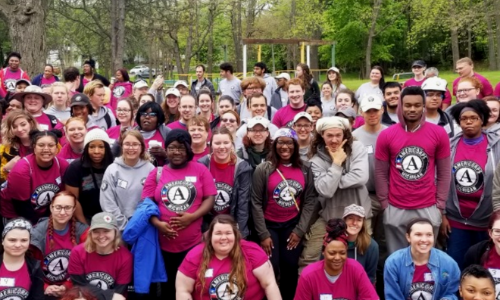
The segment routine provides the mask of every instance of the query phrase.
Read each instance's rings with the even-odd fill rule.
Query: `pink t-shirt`
[[[126,247],[122,247],[108,255],[101,255],[96,252],[89,253],[85,251],[84,244],[81,244],[74,247],[71,251],[68,270],[68,275],[84,275],[88,283],[98,287],[103,290],[113,289],[116,284],[121,285],[127,284],[131,282],[133,270],[133,256]]]
[[[272,123],[278,127],[279,128],[286,127],[291,128],[292,126],[293,119],[297,113],[302,112],[306,110],[306,105],[305,105],[301,108],[297,109],[293,108],[289,105],[286,106],[281,108],[275,113],[275,114],[273,118]]]
[[[301,199],[305,184],[304,176],[300,168],[288,167],[280,164],[278,168],[287,180],[288,186],[276,170],[272,173],[271,173],[267,187],[267,191],[269,198],[264,213],[264,219],[275,222],[286,222],[296,217],[299,213],[296,205],[294,201],[294,197],[299,207],[300,207]]]
[[[83,85],[84,87],[91,81],[87,80],[84,76],[83,78]]]
[[[171,129],[182,129],[187,131],[187,126],[179,121],[175,121],[175,122],[168,124],[167,127],[169,127]]]
[[[401,209],[417,209],[429,207],[436,204],[436,188],[435,179],[436,175],[435,164],[436,160],[450,157],[450,146],[448,136],[444,129],[437,125],[428,122],[424,122],[419,129],[414,132],[406,132],[402,125],[392,126],[382,131],[378,137],[375,154],[375,158],[382,161],[390,163],[389,181],[390,185],[388,198],[390,204]]]
[[[473,77],[477,78],[481,83],[483,87],[482,88],[479,93],[478,98],[481,99],[485,97],[486,96],[493,95],[494,92],[492,86],[488,80],[484,77],[479,74],[474,72],[474,73]],[[453,82],[453,95],[456,96],[456,92],[459,81],[460,81],[461,77],[457,77]]]
[[[40,129],[43,130],[48,130],[57,129],[62,131],[60,132],[63,132],[62,127],[63,129],[63,124],[56,118],[53,119],[57,121],[56,122],[55,124],[52,124],[50,119],[46,114],[42,112],[43,113],[39,116],[35,117],[35,119],[39,125]]]
[[[115,112],[117,107],[118,101],[120,99],[127,97],[131,94],[132,94],[132,83],[130,82],[117,82],[113,84],[113,89],[111,94],[110,101],[109,105],[113,112]]]
[[[427,264],[420,266],[415,266],[415,269],[412,282],[409,293],[409,299],[433,299],[434,287],[435,283],[431,272]]]
[[[378,300],[379,298],[362,265],[354,259],[347,258],[341,273],[338,278],[334,283],[330,282],[326,275],[324,267],[324,260],[313,263],[308,266],[302,271],[298,284],[294,300],[322,300],[326,299],[331,300],[341,299],[356,300]]]
[[[42,267],[44,274],[44,280],[46,284],[51,285],[53,284],[60,285],[66,281],[69,277],[68,272],[67,274],[71,249],[75,247],[71,241],[71,228],[68,228],[66,233],[62,235],[57,234],[54,229],[53,238],[53,248],[50,247],[50,239],[48,233],[46,236],[46,241],[44,258]],[[71,227],[71,224],[67,225]]]
[[[150,141],[155,141],[161,144],[161,146],[159,147],[165,148],[165,145],[163,137],[161,134],[161,132],[157,129],[154,134],[151,138],[145,139],[145,142],[146,148],[150,148],[149,143],[150,145]],[[163,166],[165,163],[165,159],[157,157],[155,157],[152,155],[151,154],[150,159],[151,163],[157,166]]]
[[[453,179],[455,182],[456,190],[459,202],[460,212],[463,218],[469,218],[475,210],[481,198],[484,188],[484,180],[485,168],[487,161],[487,150],[488,142],[487,137],[483,135],[484,138],[482,142],[476,145],[468,145],[463,142],[463,137],[458,143],[457,148],[452,168]],[[452,226],[460,229],[473,230],[485,230],[485,228],[479,228],[449,220]]]
[[[264,299],[265,292],[260,283],[252,272],[267,262],[268,258],[264,251],[257,244],[241,239],[241,248],[245,261],[245,265],[247,289],[243,297],[240,298],[236,296],[239,289],[236,281],[231,289],[229,282],[229,277],[232,265],[231,258],[227,257],[221,260],[213,256],[209,263],[204,277],[205,283],[204,289],[200,298],[200,290],[201,286],[198,282],[199,278],[198,274],[200,266],[202,262],[202,255],[205,244],[198,245],[188,253],[179,268],[184,275],[196,281],[195,288],[192,294],[194,300],[231,299]]]
[[[49,86],[55,82],[56,82],[56,80],[54,76],[52,76],[48,79],[43,76],[42,77],[40,85],[43,88]]]
[[[410,86],[422,86],[422,85],[426,78],[424,77],[422,80],[418,81],[417,81],[414,76],[413,78],[409,79],[403,84],[403,88]]]
[[[495,86],[494,95],[494,96],[499,97],[500,97],[500,82]]]
[[[210,147],[207,146],[204,151],[200,153],[196,153],[194,154],[193,161],[197,161],[201,158],[209,154],[210,152]]]
[[[234,182],[235,170],[235,164],[230,164],[230,163],[222,165],[216,163],[212,158],[210,161],[210,172],[214,179],[217,191],[217,194],[215,198],[215,203],[212,212],[214,215],[221,214],[230,214],[230,202],[232,195]]]
[[[39,217],[44,215],[51,201],[55,194],[64,189],[64,185],[62,181],[63,175],[69,164],[64,160],[55,159],[50,169],[44,170],[37,166],[34,154],[31,154],[20,160],[14,167],[8,177],[8,181],[7,188],[3,191],[7,197],[2,197],[2,204],[0,208],[3,217],[10,219],[18,216],[10,199],[14,199],[23,201],[29,198],[36,213]]]
[[[17,80],[24,79],[30,80],[28,74],[21,69],[18,69],[14,72],[11,71],[9,67],[2,69],[0,72],[2,72],[1,76],[2,84],[1,84],[3,92],[4,92],[3,97],[7,91],[15,92],[15,87]]]
[[[69,164],[70,163],[74,160],[80,158],[82,154],[74,152],[69,143],[67,143],[67,144],[63,146],[57,156],[59,158],[62,160],[66,160]]]
[[[108,129],[106,132],[111,140],[112,138],[114,142],[115,141],[119,139],[121,131],[121,125],[116,125],[118,126],[114,126]]]
[[[495,247],[492,247],[491,252],[490,250],[483,264],[484,267],[488,269],[494,279],[496,287],[495,288],[495,296],[496,294],[495,300],[496,298],[497,300],[500,295],[500,257],[495,249]]]
[[[356,117],[353,124],[353,129],[356,129],[364,125],[365,123],[365,121],[363,117],[361,116],[356,116]]]
[[[6,281],[6,284],[0,284],[0,299],[15,299],[24,300],[28,298],[31,285],[30,275],[28,269],[26,262],[24,262],[20,269],[15,271],[9,271],[5,266],[3,262],[0,268],[0,282]]]
[[[160,220],[169,223],[171,217],[178,216],[178,213],[183,212],[192,213],[199,209],[204,198],[211,196],[215,196],[217,192],[212,176],[207,168],[203,165],[193,161],[189,161],[187,166],[181,169],[172,169],[167,165],[163,166],[161,177],[156,183],[157,170],[156,168],[150,173],[145,182],[141,198],[149,197],[157,202],[160,210]],[[179,231],[177,237],[172,242],[162,235],[164,234],[159,234],[161,249],[168,252],[177,253],[185,251],[201,242],[202,235],[201,231],[202,217],[193,222],[187,227]]]

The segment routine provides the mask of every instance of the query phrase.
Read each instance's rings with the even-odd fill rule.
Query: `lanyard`
[[[295,206],[300,213],[300,209],[295,198],[295,196],[292,191],[289,185],[287,180],[286,179],[277,167],[276,170],[281,177],[282,179],[285,183],[288,189],[288,191],[292,197],[292,198],[294,202]]]

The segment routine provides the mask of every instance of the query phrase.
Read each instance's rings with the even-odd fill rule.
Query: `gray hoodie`
[[[103,177],[100,194],[100,204],[103,211],[111,213],[116,217],[119,229],[123,231],[129,219],[135,211],[137,205],[140,201],[144,183],[147,177],[154,167],[149,161],[144,160],[140,160],[136,165],[132,167],[125,164],[122,157],[118,157],[106,170]]]
[[[91,123],[96,126],[106,131],[106,130],[117,125],[115,116],[113,114],[107,107],[101,106],[98,111],[98,112],[97,116],[89,114],[89,123]],[[109,117],[106,117],[106,115],[109,115]],[[110,121],[105,120],[108,118],[109,120]]]
[[[51,106],[44,110],[45,115],[46,114],[49,114],[54,116],[60,121],[66,120],[70,118],[71,116],[70,109],[69,107],[62,111],[58,110],[57,110],[55,106]]]
[[[339,166],[333,162],[330,156],[325,153],[324,146],[318,147],[318,151],[310,160],[312,169],[314,176],[314,184],[320,197],[321,208],[320,214],[326,222],[333,218],[342,218],[345,207],[352,204],[356,204],[364,208],[368,219],[372,214],[371,203],[366,186],[369,177],[368,156],[365,146],[360,141],[354,141],[352,145],[352,153],[347,158],[343,166]]]

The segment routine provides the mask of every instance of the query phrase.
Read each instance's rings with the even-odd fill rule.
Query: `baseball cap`
[[[279,79],[283,78],[287,80],[288,82],[290,79],[290,75],[287,73],[280,73],[279,75],[275,76],[275,79]]]
[[[118,227],[116,219],[113,215],[107,212],[102,212],[97,214],[96,214],[92,217],[90,230],[99,229],[108,229],[112,230],[113,229],[118,230]],[[104,181],[103,184],[107,184]]]
[[[174,87],[175,88],[176,88],[180,85],[187,87],[189,87],[186,81],[184,80],[179,80],[175,82]]]
[[[381,109],[383,105],[383,101],[382,100],[379,96],[375,95],[365,95],[361,100],[360,105],[360,109],[364,112],[369,111],[367,110],[374,109],[379,110]]]
[[[351,107],[342,107],[337,111],[335,115],[338,116],[340,114],[341,114],[348,118],[353,118],[353,119],[357,117],[355,110]]]
[[[133,89],[138,89],[146,87],[149,87],[147,83],[148,82],[143,81],[145,80],[141,80],[139,81],[138,81],[134,84]]]
[[[365,210],[363,207],[355,204],[352,204],[344,208],[343,218],[344,218],[349,215],[356,215],[360,217],[365,218],[366,217]]]
[[[87,95],[81,93],[77,93],[71,97],[71,103],[70,105],[71,107],[76,106],[85,106],[90,104],[90,100]]]
[[[447,81],[441,78],[436,77],[433,77],[426,79],[422,85],[422,90],[427,91],[431,90],[435,91],[439,91],[446,92]]]
[[[327,74],[329,71],[333,71],[339,74],[340,74],[340,73],[339,69],[335,67],[332,67],[328,69]]]
[[[169,95],[175,95],[176,97],[180,97],[180,92],[176,89],[178,88],[170,88],[166,91],[165,96],[166,98]]]
[[[304,118],[305,118],[311,122],[313,122],[312,116],[306,112],[299,112],[301,113],[297,113],[294,118],[292,124],[295,124],[299,119]]]
[[[415,66],[426,67],[426,65],[425,61],[421,60],[415,60],[412,64],[412,69]]]
[[[258,124],[262,125],[263,126],[267,129],[269,125],[269,121],[265,118],[261,117],[255,117],[250,119],[249,119],[247,124],[247,128],[252,128]]]
[[[15,86],[19,85],[20,83],[24,83],[28,85],[26,86],[28,86],[32,85],[30,81],[26,79],[19,79],[18,81],[17,79]]]

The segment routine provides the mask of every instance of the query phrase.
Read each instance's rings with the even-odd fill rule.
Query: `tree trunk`
[[[375,36],[375,33],[378,16],[382,2],[382,0],[374,0],[372,16],[371,26],[368,33],[368,37],[366,49],[365,62],[365,76],[370,73],[371,67],[371,55],[373,43],[373,40]]]
[[[110,13],[111,21],[111,67],[113,72],[123,67],[124,44],[125,28],[125,0],[111,0],[111,15]]]
[[[497,49],[496,64],[497,68],[500,68],[500,0],[494,0],[494,6],[492,7],[494,12],[496,27],[496,39]]]
[[[484,0],[485,18],[486,23],[487,27],[488,52],[489,71],[490,70],[496,70],[497,66],[496,64],[495,51],[495,39],[493,30],[491,14],[489,12],[492,6],[489,0]]]
[[[217,6],[217,2],[216,1],[212,1],[209,6],[208,22],[209,26],[208,30],[209,30],[208,36],[209,36],[208,40],[207,51],[207,71],[209,79],[212,80],[213,66],[213,48],[214,44],[213,37],[214,20],[216,15]]]
[[[0,16],[8,25],[9,34],[12,45],[12,50],[20,53],[22,57],[22,62],[21,66],[31,77],[43,71],[46,58],[46,45],[45,40],[46,34],[45,25],[48,9],[49,0],[18,0],[14,1],[6,0],[0,0]]]
[[[198,13],[197,8],[197,0],[190,0],[190,6],[193,10],[189,15],[188,35],[187,37],[185,51],[184,71],[187,75],[190,71],[190,63],[192,55],[193,41],[193,37],[195,29],[195,21],[196,23]]]
[[[456,65],[456,61],[458,60],[460,55],[459,53],[458,32],[458,26],[456,23],[455,5],[454,0],[449,0],[449,10],[451,25],[450,27],[451,37],[452,56],[453,60],[453,69],[454,69]]]
[[[290,70],[295,68],[294,63],[296,62],[294,59],[294,49],[295,45],[293,45],[289,44],[288,46],[287,44],[287,67],[286,65],[287,70]],[[296,0],[291,0],[290,8],[289,21],[289,28],[294,28],[295,24],[296,6]]]
[[[242,35],[242,0],[233,0],[233,8],[231,11],[231,21],[233,29],[232,31],[232,35],[234,46],[236,66],[236,71],[242,71],[243,69],[242,48],[242,39],[241,41]]]

